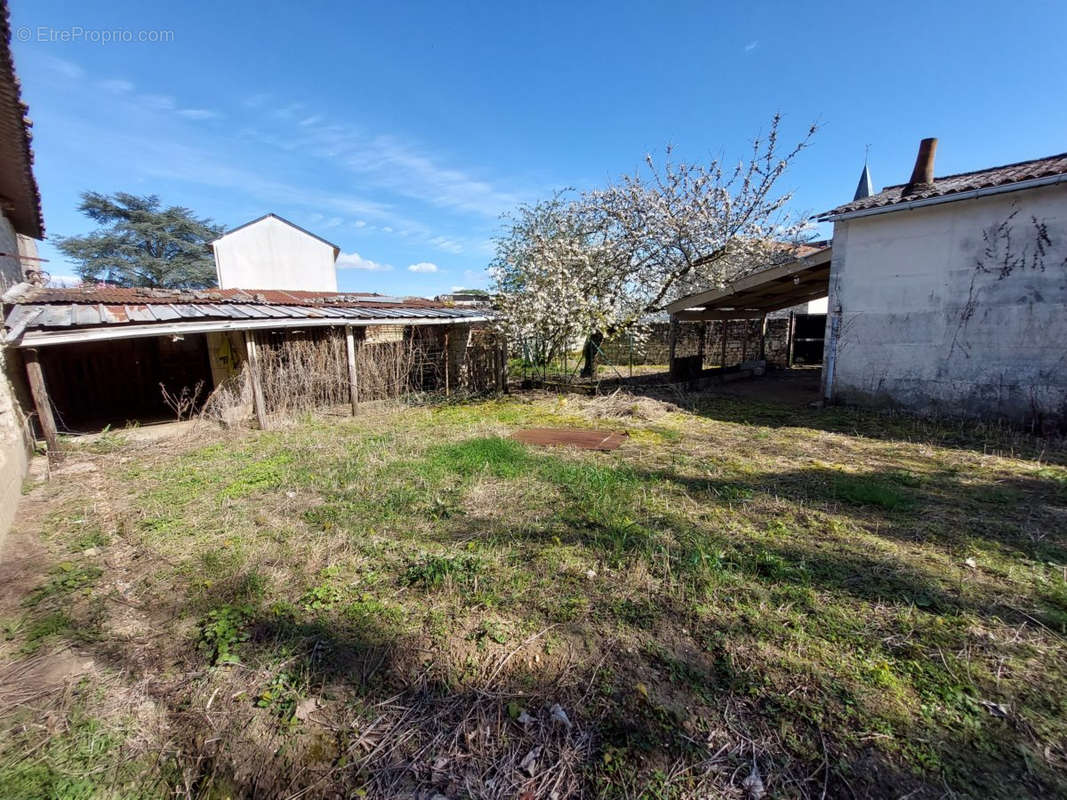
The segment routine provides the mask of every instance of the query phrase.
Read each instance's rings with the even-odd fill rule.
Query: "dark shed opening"
[[[130,421],[151,422],[175,419],[174,412],[166,405],[160,383],[176,395],[186,386],[192,391],[202,381],[198,402],[202,404],[213,389],[213,385],[205,334],[187,334],[182,336],[128,338],[97,342],[86,342],[39,348],[40,360],[55,413],[57,426],[61,432],[85,432],[99,429],[107,425],[123,425]]]

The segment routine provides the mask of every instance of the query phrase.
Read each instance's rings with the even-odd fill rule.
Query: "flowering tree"
[[[497,254],[490,268],[501,300],[503,324],[514,337],[548,343],[557,351],[579,336],[586,340],[586,373],[591,375],[596,349],[604,338],[632,330],[676,298],[692,292],[721,286],[747,273],[787,260],[807,229],[806,222],[788,219],[785,208],[792,195],[775,192],[775,186],[795,157],[808,146],[816,130],[814,124],[796,145],[782,156],[778,140],[780,117],[775,115],[767,137],[754,139],[750,158],[729,169],[716,159],[707,164],[673,163],[669,147],[662,165],[647,157],[647,170],[575,196],[560,193],[553,200],[520,209],[497,244]]]
[[[512,339],[523,342],[534,363],[546,364],[595,331],[619,329],[619,323],[631,313],[622,305],[632,297],[629,293],[616,291],[618,253],[602,232],[587,227],[582,204],[560,193],[550,200],[519,208],[512,218],[509,232],[498,240],[496,257],[491,267],[501,311],[500,323]]]

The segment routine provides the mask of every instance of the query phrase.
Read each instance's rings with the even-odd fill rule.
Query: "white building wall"
[[[827,313],[828,303],[828,298],[824,298],[808,301],[806,308],[806,313],[811,314],[823,314]]]
[[[269,216],[222,237],[213,244],[220,288],[301,290],[331,292],[337,292],[335,252],[332,246],[277,218]]]
[[[835,224],[829,305],[828,342],[835,312],[840,311],[839,331],[834,357],[832,397],[849,402],[895,404],[921,411],[1005,418],[1017,421],[1067,419],[1067,186],[1060,185],[871,216]],[[1043,226],[1048,240],[1041,243],[1039,225]]]

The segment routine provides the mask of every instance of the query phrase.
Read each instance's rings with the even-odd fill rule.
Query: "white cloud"
[[[306,187],[272,180],[259,172],[235,166],[231,163],[219,159],[209,152],[172,141],[132,136],[116,137],[129,155],[131,168],[145,176],[175,180],[223,189],[271,204],[283,197],[289,203],[320,212],[325,209],[351,217],[400,220],[390,207],[377,201],[362,198],[350,194],[316,190]],[[88,132],[95,136],[105,135],[95,129]]]
[[[489,182],[466,171],[443,163],[443,158],[426,152],[418,145],[388,134],[376,134],[350,124],[320,124],[321,115],[307,112],[298,114],[304,107],[300,102],[274,109],[269,115],[278,124],[292,126],[289,133],[282,131],[258,136],[263,142],[287,149],[295,148],[344,167],[376,187],[440,207],[474,213],[495,219],[504,211],[517,205],[523,198],[518,194],[498,189]]]
[[[407,269],[412,272],[419,273],[435,273],[439,271],[439,269],[437,265],[431,262],[418,262],[407,267]]]
[[[365,233],[375,232],[431,244],[433,248],[452,253],[469,251],[466,238],[444,236],[417,218],[408,217],[397,204],[398,199],[385,192],[376,172],[360,183],[369,192],[366,196],[348,187],[338,190],[299,185],[275,179],[240,159],[229,158],[167,135],[133,134],[129,125],[122,132],[80,119],[71,123],[68,140],[75,149],[89,151],[89,143],[105,135],[124,153],[131,174],[141,179],[167,179],[225,190],[236,196],[253,199],[273,207],[283,198],[286,204],[321,214],[320,221],[342,218],[341,226]],[[296,122],[313,114],[310,110],[286,122],[274,121],[266,130],[251,128],[239,129],[238,138],[279,148],[287,144],[302,153],[328,140],[322,136],[337,135],[342,162],[354,156],[354,129],[326,123],[300,128]],[[185,107],[174,95],[149,92],[115,78],[105,85],[95,79],[91,85],[104,100],[121,99],[129,110],[188,119],[208,119],[207,114],[227,115],[209,109]],[[237,103],[252,107],[263,103],[260,116],[271,120],[275,100],[265,95],[252,95]],[[291,114],[297,107],[291,106],[283,110]],[[359,141],[371,141],[364,136]]]
[[[98,86],[107,91],[117,94],[127,93],[132,91],[136,87],[133,83],[127,80],[119,79],[109,79],[98,82]]]
[[[367,271],[388,271],[392,269],[392,266],[366,259],[356,252],[346,253],[341,252],[336,262],[337,269],[355,269]]]
[[[759,44],[759,40],[754,40],[745,45],[744,50],[745,53],[748,53],[752,51],[757,48]]]
[[[463,246],[458,242],[443,236],[437,236],[430,239],[430,243],[442,250],[450,253],[457,254],[463,252]]]
[[[75,80],[82,79],[85,75],[85,71],[82,67],[75,63],[58,57],[46,56],[45,61],[49,69],[67,78]]]
[[[299,112],[304,109],[304,104],[297,102],[284,107],[276,108],[273,113],[277,117],[287,119],[291,118]]]
[[[325,228],[334,228],[340,226],[344,220],[340,217],[335,216],[325,220],[321,221],[320,227]]]
[[[150,109],[159,111],[168,110],[173,110],[175,107],[175,102],[173,97],[167,95],[151,94],[145,94],[138,98],[141,104]]]
[[[220,114],[214,111],[206,109],[191,109],[182,109],[178,110],[178,114],[189,119],[197,120],[217,118]]]

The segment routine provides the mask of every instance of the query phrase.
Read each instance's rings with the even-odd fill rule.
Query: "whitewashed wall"
[[[268,217],[224,236],[213,244],[220,288],[301,290],[331,292],[337,291],[334,249],[328,244],[274,217]]]
[[[895,404],[922,411],[1045,422],[1067,420],[1067,186],[1060,185],[883,214],[835,224],[829,307],[841,311],[832,390],[834,398],[850,402]],[[1040,243],[1037,225],[1045,226],[1048,240]]]

